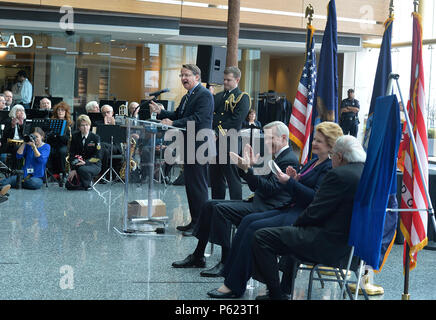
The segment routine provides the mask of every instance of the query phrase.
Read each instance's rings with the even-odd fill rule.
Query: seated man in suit
[[[289,283],[284,283],[281,287],[279,279],[279,268],[276,256],[286,256],[287,269],[294,270],[300,262],[298,259],[330,265],[346,265],[350,251],[348,244],[348,238],[354,198],[360,179],[363,170],[366,154],[358,140],[354,136],[347,135],[338,138],[331,154],[333,168],[325,176],[312,202],[299,216],[293,226],[259,229],[255,234],[253,245],[253,267],[254,273],[253,278],[267,285],[268,292],[267,296],[259,296],[255,299],[285,299],[286,289],[292,288],[293,276],[288,278]]]
[[[221,261],[211,269],[202,271],[199,275],[207,277],[213,277],[220,274],[230,248],[231,224],[238,225],[244,216],[252,213],[284,207],[290,203],[291,199],[283,184],[279,182],[276,176],[271,172],[265,175],[255,175],[252,166],[258,161],[258,155],[255,157],[251,148],[248,144],[245,148],[244,158],[238,159],[244,164],[243,169],[242,176],[247,182],[254,195],[250,200],[213,200],[207,201],[202,210],[199,221],[195,228],[193,233],[199,240],[195,251],[182,261],[177,261],[172,264],[174,268],[205,267],[204,253],[208,241],[221,246],[222,250]],[[282,171],[286,171],[287,166],[298,167],[298,161],[289,144],[289,129],[285,124],[279,121],[275,121],[265,126],[265,143],[271,154],[275,156],[275,161]]]

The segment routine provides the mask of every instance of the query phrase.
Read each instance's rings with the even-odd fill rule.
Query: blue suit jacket
[[[320,185],[325,175],[332,167],[332,163],[330,159],[327,159],[320,164],[315,167],[309,172],[301,177],[299,181],[293,179],[289,179],[286,185],[286,188],[291,195],[292,199],[293,199],[292,203],[295,203],[299,206],[306,208],[313,200],[314,196]],[[301,168],[300,173],[304,173],[317,159],[313,159]]]

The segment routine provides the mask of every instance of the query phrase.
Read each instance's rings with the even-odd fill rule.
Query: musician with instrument
[[[20,181],[16,179],[22,179],[21,184],[23,188],[35,190],[41,188],[43,184],[43,180],[45,173],[46,164],[50,154],[50,146],[44,142],[45,133],[40,127],[34,127],[32,134],[23,137],[24,142],[20,144],[15,157],[18,159],[24,158],[23,176],[13,175],[0,181],[0,186],[10,185],[16,189]]]
[[[11,154],[11,161],[9,165],[11,169],[18,169],[18,162],[16,156],[15,156],[18,149],[23,141],[25,122],[26,117],[25,108],[21,105],[15,105],[9,113],[9,119],[5,123],[5,125],[2,136],[1,141],[0,153],[7,153]]]
[[[109,105],[103,105],[101,108],[101,112],[103,117],[103,121],[96,121],[95,124],[99,126],[102,125],[115,125],[115,121],[113,107]],[[110,165],[111,143],[107,142],[101,142],[102,152],[102,173],[106,172]],[[121,144],[114,144],[112,152],[113,155],[119,155],[123,154],[123,150]],[[118,172],[122,165],[122,161],[118,159],[113,159],[113,168]]]
[[[90,132],[91,122],[90,118],[86,115],[82,114],[77,119],[78,132],[73,133],[69,153],[69,162],[71,170],[67,179],[66,188],[70,190],[89,190],[91,186],[92,180],[95,177],[101,172],[101,152],[100,137],[94,133]]]
[[[72,137],[73,126],[73,122],[71,118],[70,107],[64,100],[54,106],[53,113],[51,119],[67,120],[67,125],[63,135],[59,135],[55,133],[51,133],[47,135],[47,143],[50,144],[51,148],[50,160],[51,170],[52,173],[60,175],[59,182],[59,186],[63,187],[66,181],[66,174],[68,171],[66,159],[69,147]]]

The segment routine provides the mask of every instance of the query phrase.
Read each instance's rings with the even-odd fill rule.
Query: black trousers
[[[343,131],[344,135],[348,135],[347,134],[357,137],[358,129],[358,120],[356,119],[350,120],[352,119],[346,118],[345,119],[341,119],[340,124],[341,127]]]
[[[201,241],[208,241],[226,248],[230,248],[230,242],[231,228],[232,224],[238,226],[244,217],[249,214],[258,211],[251,202],[245,202],[241,200],[210,200],[205,203],[197,224],[194,229],[193,234],[195,236]]]
[[[62,145],[62,146],[54,148],[51,149],[50,159],[52,172],[55,173],[65,173],[65,170],[66,158],[68,150],[66,145]]]
[[[195,226],[201,214],[201,210],[208,199],[208,193],[207,170],[207,165],[195,164],[184,164],[184,171],[185,187],[191,218],[191,223]]]
[[[212,199],[225,199],[226,193],[226,184],[228,185],[230,198],[232,200],[242,200],[242,185],[238,170],[236,165],[230,163],[224,164],[220,164],[209,164],[209,170],[211,186]]]
[[[280,288],[279,267],[277,260],[278,255],[282,256],[292,254],[293,252],[293,246],[299,244],[292,241],[288,242],[288,235],[297,230],[293,227],[275,227],[273,228],[266,228],[258,230],[255,234],[252,245],[253,261],[253,278],[261,282],[266,284],[270,292],[285,291]],[[286,266],[292,269],[299,262],[293,260],[288,256],[286,262]],[[292,286],[293,277],[285,284],[288,286]],[[290,238],[296,238],[291,236]]]
[[[91,186],[92,179],[97,176],[100,172],[101,170],[101,166],[100,162],[96,163],[92,163],[77,167],[77,169],[76,170],[79,176],[81,183],[84,188],[87,188]]]

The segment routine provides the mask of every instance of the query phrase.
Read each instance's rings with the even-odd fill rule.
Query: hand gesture
[[[149,104],[150,108],[150,110],[153,114],[154,113],[160,114],[161,110],[165,109],[164,108],[162,104],[159,104],[152,100],[151,100]]]
[[[260,154],[259,153],[255,155],[254,156],[254,152],[252,148],[249,144],[246,144],[244,148],[244,154],[243,152],[244,158],[245,160],[246,158],[249,162],[250,166],[256,165],[259,160],[260,156]]]
[[[230,152],[229,155],[232,162],[238,166],[238,168],[242,169],[242,170],[246,171],[250,166],[249,160],[244,157],[245,158],[240,157],[240,156],[233,152]]]
[[[286,174],[291,178],[298,181],[299,180],[299,176],[296,171],[292,166],[288,166],[286,170]]]

